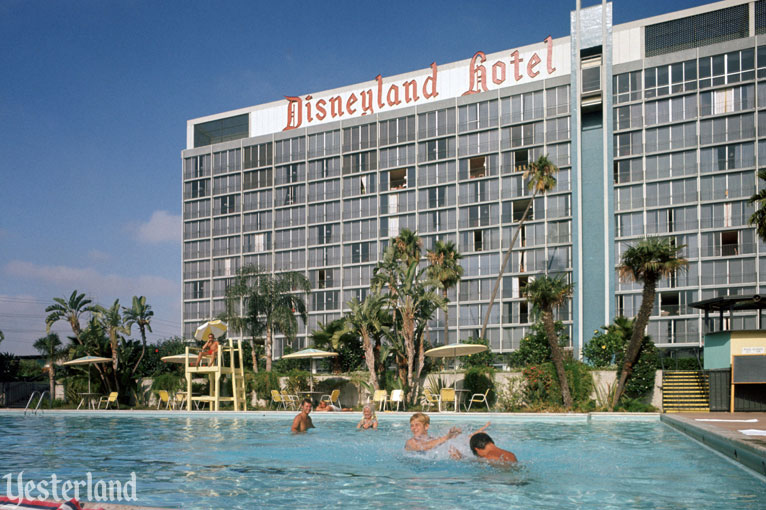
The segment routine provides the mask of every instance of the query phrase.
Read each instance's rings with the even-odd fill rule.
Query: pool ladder
[[[51,400],[47,390],[46,390],[41,393],[35,390],[31,395],[27,404],[24,411],[24,415],[26,415],[27,411],[31,411],[32,413],[36,415],[45,396],[47,394],[50,402]],[[35,395],[39,395],[39,399],[36,406],[35,406],[34,410],[30,410],[30,405],[34,399]]]

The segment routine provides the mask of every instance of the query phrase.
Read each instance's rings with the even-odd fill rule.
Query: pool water
[[[354,428],[361,414],[312,414],[317,429],[296,437],[288,433],[293,416],[283,413],[213,416],[197,414],[192,416],[51,413],[24,419],[17,414],[0,414],[0,475],[24,473],[24,480],[49,480],[54,472],[59,479],[81,480],[91,471],[93,479],[128,480],[131,472],[136,472],[138,505],[195,509],[228,508],[438,509],[467,508],[496,509],[624,509],[766,509],[766,482],[656,420],[590,421],[579,419],[494,418],[488,431],[498,446],[513,451],[521,461],[516,468],[495,468],[468,458],[460,461],[450,460],[446,446],[424,454],[406,453],[402,445],[410,437],[408,416],[379,415],[380,431],[359,431]],[[473,432],[487,420],[479,416],[432,415],[431,435],[444,434],[452,424]],[[457,448],[466,453],[466,435],[455,439]],[[0,493],[6,494],[6,480],[0,477]]]

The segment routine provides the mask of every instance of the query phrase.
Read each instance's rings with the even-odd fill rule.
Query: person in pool
[[[412,415],[410,419],[410,428],[413,435],[405,444],[405,449],[409,451],[426,451],[434,448],[457,436],[462,432],[460,428],[456,427],[451,427],[446,435],[435,438],[428,435],[428,431],[430,424],[430,419],[425,413],[417,412]]]
[[[486,460],[491,463],[502,464],[513,463],[517,463],[517,457],[511,452],[497,447],[491,437],[487,434],[483,432],[477,432],[471,436],[470,443],[471,451],[478,457]]]
[[[291,433],[304,433],[311,428],[315,428],[309,415],[313,407],[312,401],[307,398],[303,400],[301,407],[301,412],[294,418],[291,429]]]
[[[356,428],[359,429],[372,429],[377,430],[378,426],[378,421],[376,416],[374,412],[369,405],[365,405],[363,409],[363,417],[358,424]]]

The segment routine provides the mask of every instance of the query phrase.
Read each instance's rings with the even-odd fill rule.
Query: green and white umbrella
[[[311,359],[311,373],[316,374],[316,359],[332,357],[337,357],[339,353],[311,348],[308,348],[282,356],[282,359]],[[311,385],[311,389],[313,392],[313,378],[310,379]]]
[[[81,365],[91,365],[97,363],[105,363],[113,361],[111,358],[92,356],[83,356],[85,357],[78,358],[62,363],[62,365],[73,366]],[[91,392],[90,366],[88,368],[88,393],[92,393]]]

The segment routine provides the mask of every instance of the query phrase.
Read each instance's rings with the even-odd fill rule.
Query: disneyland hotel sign
[[[550,36],[543,41],[545,46],[536,51],[521,53],[516,49],[503,58],[489,60],[484,52],[477,51],[468,64],[449,69],[450,76],[442,79],[437,63],[432,63],[429,71],[409,79],[387,83],[379,74],[371,87],[354,90],[324,97],[302,96],[286,96],[286,122],[282,130],[286,131],[330,121],[367,115],[411,105],[423,104],[428,101],[483,92],[503,86],[513,85],[538,79],[552,77],[563,63],[554,64],[554,46]],[[556,51],[565,55],[569,53]],[[441,85],[446,80],[447,84]]]

